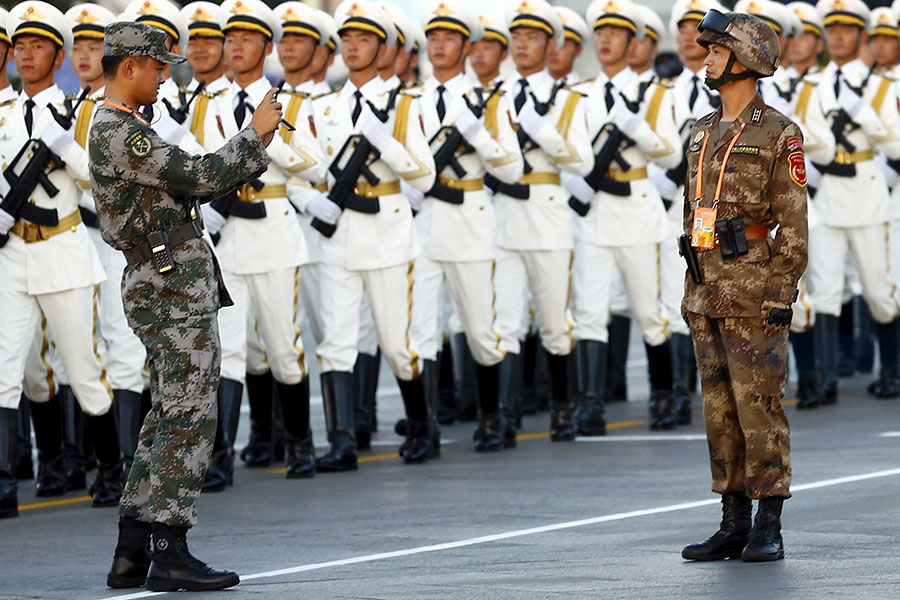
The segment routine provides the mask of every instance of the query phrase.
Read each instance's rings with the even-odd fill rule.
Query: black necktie
[[[439,85],[437,89],[439,95],[438,100],[436,106],[439,119],[442,122],[446,113],[446,110],[443,95],[446,89],[443,85]]]
[[[517,114],[520,112],[526,101],[526,89],[529,83],[524,79],[520,79],[520,90],[515,99],[514,100],[514,104],[515,110]]]
[[[611,81],[608,81],[606,84],[605,100],[606,108],[607,112],[610,111],[615,101],[612,93],[613,85]]]
[[[361,113],[361,98],[362,94],[359,90],[355,90],[354,95],[356,102],[354,108],[351,115],[352,122],[354,126],[355,126],[359,117]]]
[[[247,108],[246,101],[248,94],[242,89],[238,94],[238,103],[234,110],[235,121],[239,129],[241,128],[246,117]]]
[[[141,110],[141,113],[145,119],[148,123],[152,121],[153,115],[153,105],[144,105]]]
[[[835,99],[839,96],[840,88],[840,82],[841,72],[839,68],[835,73],[834,88]]]
[[[35,105],[35,101],[28,99],[25,103],[26,109],[25,116],[24,116],[26,128],[29,136],[31,135],[33,126],[33,109]]]
[[[689,106],[690,110],[693,110],[697,99],[699,94],[699,90],[698,83],[699,79],[697,75],[692,76],[692,83],[693,87],[689,99]]]

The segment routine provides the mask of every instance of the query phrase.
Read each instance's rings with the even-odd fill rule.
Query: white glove
[[[369,142],[383,154],[389,151],[393,137],[393,128],[390,118],[387,123],[383,123],[374,114],[367,103],[363,108],[360,119],[360,130]]]
[[[418,211],[422,204],[425,197],[424,193],[409,184],[405,181],[401,179],[401,191],[406,197],[413,210]]]
[[[0,208],[0,235],[6,235],[15,224],[16,220],[15,218],[4,210]]]
[[[876,161],[879,165],[885,177],[889,189],[893,189],[897,182],[900,175],[887,162],[887,158],[882,154],[878,154],[876,157]]]
[[[633,113],[626,109],[620,111],[617,119],[617,123],[619,127],[626,136],[633,138],[641,130],[643,126],[649,127],[645,120],[643,115],[639,113]]]
[[[842,86],[837,99],[840,106],[847,112],[850,117],[856,117],[865,105],[865,100],[855,92],[844,82]]]
[[[226,217],[219,212],[208,203],[201,204],[201,211],[203,218],[205,228],[212,236],[219,232],[226,222]]]
[[[822,178],[822,173],[812,164],[807,155],[805,162],[806,162],[807,184],[807,188],[818,188]]]
[[[544,126],[550,126],[550,119],[547,115],[542,116],[535,109],[533,101],[529,97],[518,116],[519,124],[531,138],[535,138]]]
[[[341,209],[324,192],[320,192],[317,196],[313,197],[306,205],[306,212],[318,219],[330,225],[335,225],[341,215]]]
[[[584,178],[575,176],[566,177],[564,184],[567,191],[578,200],[585,204],[589,204],[595,195],[595,192],[585,180]]]
[[[665,171],[654,169],[650,175],[650,179],[659,192],[661,197],[668,200],[673,200],[677,192],[678,185],[666,176]]]
[[[185,124],[180,124],[166,112],[152,127],[157,134],[167,143],[175,146],[179,145],[184,137],[189,131],[189,124],[186,120]]]
[[[471,143],[484,128],[482,121],[474,114],[468,106],[464,106],[458,115],[454,123],[455,127],[466,140]]]
[[[62,127],[55,119],[50,118],[41,136],[41,138],[51,151],[55,153],[58,157],[63,158],[68,154],[74,142],[74,127],[67,130]]]

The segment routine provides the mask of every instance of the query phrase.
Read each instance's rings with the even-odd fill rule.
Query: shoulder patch
[[[792,152],[796,150],[802,149],[803,145],[803,141],[801,137],[790,137],[787,141],[788,150]]]
[[[805,160],[803,152],[801,150],[797,150],[790,153],[787,158],[789,165],[789,173],[792,180],[796,184],[801,187],[807,186],[807,177]]]
[[[146,157],[152,149],[152,145],[150,141],[146,136],[143,131],[137,130],[130,134],[125,140],[125,144],[131,151],[134,155],[140,158]]]
[[[3,107],[11,105],[15,103],[17,99],[17,98],[14,97],[2,102],[0,102],[0,107]]]

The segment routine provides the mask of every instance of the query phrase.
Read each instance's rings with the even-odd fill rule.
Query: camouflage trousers
[[[789,424],[781,403],[785,391],[787,374],[788,327],[767,332],[762,318],[711,318],[694,313],[688,313],[698,369],[702,384],[703,410],[708,439],[713,491],[721,494],[742,493],[751,498],[772,497],[790,497],[789,489],[791,480]]]
[[[195,504],[209,464],[216,429],[217,409],[216,397],[219,379],[221,354],[217,315],[213,313],[199,317],[142,326],[135,331],[146,347],[151,371],[152,408],[143,423],[134,460],[120,504],[120,515],[148,522],[158,522],[174,526],[193,526],[197,519]]]

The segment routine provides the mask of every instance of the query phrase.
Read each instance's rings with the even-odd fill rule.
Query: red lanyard
[[[720,198],[726,166],[732,150],[745,127],[747,123],[741,123],[739,132],[733,137],[728,146],[722,162],[721,170],[718,179],[712,208],[716,208]],[[699,157],[698,172],[696,180],[695,195],[698,207],[702,199],[703,165],[707,146],[710,136],[706,136],[703,142]]]
[[[140,121],[144,124],[149,127],[149,122],[141,115],[129,107],[120,103],[107,99],[103,101],[103,104],[126,113],[131,114]]]

